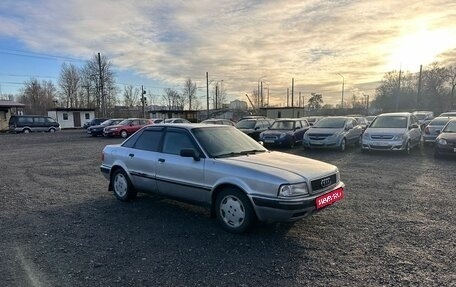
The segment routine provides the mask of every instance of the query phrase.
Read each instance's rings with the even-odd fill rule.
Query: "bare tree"
[[[168,110],[179,109],[183,109],[183,105],[182,107],[179,106],[181,102],[180,99],[181,97],[179,93],[175,90],[170,88],[166,88],[164,91],[164,93],[162,96],[163,101],[165,106],[167,106]]]
[[[29,114],[46,115],[48,109],[52,108],[56,99],[57,93],[56,89],[54,85],[51,81],[42,81],[41,83],[37,80],[32,78],[24,83],[24,87],[21,95],[18,100],[25,105],[25,112]]]
[[[192,110],[193,107],[199,104],[195,103],[198,101],[196,96],[197,88],[196,83],[192,82],[193,81],[189,78],[185,81],[184,86],[182,93],[182,96],[186,98],[188,100],[188,104],[189,110]]]
[[[424,99],[426,108],[436,111],[443,111],[447,110],[448,99],[447,82],[448,77],[448,73],[446,68],[442,67],[437,63],[431,63],[423,72],[423,91],[426,96]]]
[[[95,54],[85,65],[82,70],[83,84],[87,90],[89,95],[94,95],[94,107],[104,115],[107,115],[107,110],[115,104],[118,90],[115,81],[115,75],[112,69],[112,63],[104,56],[100,56],[100,58]],[[91,91],[96,93],[91,94]]]
[[[449,105],[450,109],[455,109],[456,107],[455,97],[456,81],[456,66],[451,66],[447,68],[449,82],[450,84],[449,101]]]
[[[61,96],[60,98],[62,102],[66,103],[66,107],[78,107],[78,91],[80,80],[79,72],[77,68],[72,64],[63,63],[61,67],[60,75],[58,83],[60,88]]]
[[[140,104],[140,96],[141,92],[139,88],[129,85],[124,87],[124,92],[123,96],[124,98],[124,105],[130,107],[136,106]]]
[[[321,109],[321,108],[323,104],[323,99],[321,94],[313,93],[311,93],[311,96],[308,101],[308,105],[310,109],[314,109],[317,110]]]

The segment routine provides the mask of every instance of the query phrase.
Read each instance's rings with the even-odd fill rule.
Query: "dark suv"
[[[265,118],[253,118],[251,119],[245,119],[240,121],[236,124],[236,128],[237,128],[245,133],[254,139],[258,141],[260,133],[267,130],[271,126],[274,121],[273,119]]]
[[[50,117],[45,116],[33,115],[18,115],[16,116],[12,116],[9,121],[9,131],[15,133],[20,133],[41,132],[54,132],[60,130],[60,124]]]

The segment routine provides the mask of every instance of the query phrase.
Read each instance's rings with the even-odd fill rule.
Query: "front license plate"
[[[267,143],[273,143],[276,141],[269,139],[265,139],[264,142]]]
[[[341,188],[335,190],[331,192],[316,198],[316,208],[319,209],[338,201],[344,198],[344,194],[342,186]]]

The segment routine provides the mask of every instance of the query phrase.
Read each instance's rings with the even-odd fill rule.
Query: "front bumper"
[[[443,145],[436,143],[435,146],[435,153],[439,155],[443,155],[456,156],[456,144],[451,144]]]
[[[322,140],[318,140],[306,139],[304,138],[302,143],[304,147],[309,148],[337,148],[340,144],[339,138],[327,138]]]
[[[270,221],[274,222],[281,221],[293,221],[310,216],[312,214],[325,208],[317,209],[316,204],[316,199],[319,197],[341,188],[345,188],[344,182],[339,182],[336,186],[324,192],[308,196],[294,199],[288,199],[266,198],[254,196],[252,198],[253,205],[257,216],[260,221]]]
[[[108,137],[119,136],[120,134],[118,130],[111,130],[109,131],[103,131],[103,135]]]
[[[405,150],[407,142],[408,141],[399,140],[399,141],[371,140],[362,139],[361,149],[365,150],[369,150],[386,151],[390,150],[393,151],[401,151]]]
[[[421,137],[423,138],[423,142],[428,143],[432,143],[430,142],[434,143],[436,138],[437,138],[437,135],[427,135],[425,134]]]
[[[279,138],[281,137],[273,138],[261,138],[258,140],[263,141],[264,145],[277,146],[291,145],[290,144],[293,138],[286,136],[286,137]]]

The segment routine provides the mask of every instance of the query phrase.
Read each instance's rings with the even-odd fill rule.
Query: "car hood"
[[[336,166],[323,162],[291,154],[272,151],[274,152],[267,152],[250,155],[236,157],[217,159],[228,164],[268,173],[272,176],[279,177],[291,182],[301,182],[304,180],[311,180],[332,174],[338,171]]]
[[[281,135],[279,134],[293,132],[293,130],[281,129],[276,129],[272,130],[267,130],[262,133],[265,135]]]
[[[97,129],[104,128],[107,126],[101,125],[93,125],[95,126],[90,126],[89,129]]]
[[[307,134],[332,134],[343,131],[345,129],[343,128],[321,128],[311,127],[307,132]]]
[[[246,129],[238,128],[239,130],[245,133],[250,134],[248,133],[252,133],[256,130],[252,129]]]
[[[438,137],[439,139],[442,138],[446,139],[449,142],[456,142],[456,133],[441,133]]]
[[[369,128],[367,129],[366,129],[365,133],[373,134],[386,135],[393,135],[404,134],[407,130],[407,128]]]

